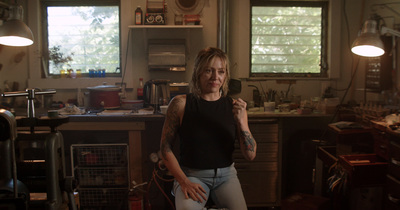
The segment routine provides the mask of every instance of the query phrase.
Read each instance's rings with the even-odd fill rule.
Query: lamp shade
[[[14,5],[13,5],[9,7],[10,9],[10,16],[8,20],[3,23],[4,24],[0,26],[0,44],[6,45],[9,46],[28,46],[32,44],[33,44],[33,36],[32,32],[28,26],[22,21],[23,11],[22,6]]]
[[[362,56],[369,57],[375,57],[380,56],[384,54],[384,45],[381,39],[379,34],[376,29],[377,24],[375,20],[367,20],[364,24],[361,33],[353,43],[351,51],[355,54]]]

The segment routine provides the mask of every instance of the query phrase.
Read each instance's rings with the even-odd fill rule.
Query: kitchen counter
[[[145,114],[141,115],[137,114],[133,115],[101,115],[89,114],[86,114],[82,115],[68,115],[69,119],[70,117],[70,122],[89,122],[93,121],[102,122],[113,122],[117,121],[121,122],[136,121],[163,121],[165,117],[164,115],[160,114]]]
[[[166,115],[160,114],[148,114],[128,113],[125,112],[129,110],[112,110],[111,114],[95,114],[69,115],[64,115],[69,117],[69,122],[94,122],[92,121],[101,122],[122,122],[137,121],[141,122],[146,121],[164,121]],[[273,113],[261,111],[248,111],[248,117],[251,118],[298,118],[319,117],[325,117],[334,116],[331,114],[318,113],[304,114],[300,114],[294,111],[290,112],[280,112],[277,110]],[[47,110],[43,110],[37,107],[36,112],[36,116],[39,118],[47,116]],[[20,117],[26,115],[25,109],[18,109],[16,114]]]
[[[164,121],[166,115],[160,114],[125,114],[117,115],[119,114],[111,115],[105,115],[86,114],[82,115],[68,115],[70,119],[70,122],[80,122],[101,121],[105,122],[122,121],[122,122],[129,121]],[[290,112],[276,112],[272,113],[264,112],[252,112],[248,111],[248,117],[251,118],[294,118],[292,117],[300,118],[307,117],[305,118],[312,117],[327,117],[334,116],[331,114],[316,113],[306,114],[301,114]]]

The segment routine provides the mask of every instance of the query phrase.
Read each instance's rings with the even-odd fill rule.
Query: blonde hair
[[[218,48],[213,47],[209,47],[200,51],[197,56],[195,60],[194,66],[194,70],[192,75],[192,79],[190,85],[191,91],[194,95],[195,97],[199,98],[201,93],[200,85],[199,80],[201,74],[204,70],[208,68],[211,63],[217,58],[221,59],[222,62],[224,62],[226,70],[226,77],[222,86],[220,90],[222,96],[226,96],[228,92],[228,83],[230,79],[229,59],[225,52]]]

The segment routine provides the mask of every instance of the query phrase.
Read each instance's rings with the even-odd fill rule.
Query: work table
[[[160,114],[147,114],[129,113],[125,112],[130,110],[112,110],[111,114],[98,114],[94,113],[90,114],[72,115],[64,115],[69,117],[69,122],[94,122],[92,121],[101,122],[123,122],[136,121],[140,122],[149,121],[164,121],[166,115]],[[277,110],[274,112],[252,111],[248,111],[248,117],[251,118],[299,118],[326,117],[333,116],[330,114],[318,113],[304,114],[300,114],[296,112],[280,112]],[[36,116],[39,118],[47,116],[47,110],[38,108],[36,110]],[[17,109],[17,116],[21,117],[26,116],[26,109]]]
[[[310,139],[318,139],[332,119],[332,115],[314,113],[310,114],[287,113],[277,112],[272,113],[260,112],[248,112],[249,122],[250,127],[259,147],[256,160],[250,163],[238,161],[238,167],[240,162],[245,169],[240,172],[244,185],[244,189],[251,189],[246,192],[251,194],[254,190],[248,187],[254,186],[254,181],[259,180],[256,176],[264,175],[268,177],[259,188],[258,196],[248,195],[251,205],[279,205],[281,197],[291,193],[288,170],[293,164],[293,151],[297,153],[305,153],[300,149],[302,144]],[[63,134],[67,176],[72,174],[73,168],[71,161],[73,155],[71,151],[72,145],[83,145],[125,144],[129,145],[129,160],[130,182],[142,183],[149,180],[153,172],[154,164],[149,158],[149,154],[159,152],[162,127],[166,116],[162,114],[146,114],[140,115],[136,114],[108,115],[84,114],[82,115],[68,115],[68,122],[56,127]],[[47,118],[47,111],[37,113],[38,118]],[[157,200],[163,200],[162,196]],[[265,200],[267,195],[269,200]]]
[[[110,122],[115,121],[124,121],[122,122],[129,121],[162,121],[165,119],[165,115],[161,114],[142,114],[144,115],[136,114],[132,114],[110,115],[103,115],[87,114],[82,115],[68,115],[70,118],[70,122],[101,121],[106,121]],[[333,115],[320,113],[302,114],[293,113],[287,112],[276,112],[272,113],[262,112],[248,112],[248,117],[251,118],[293,118],[295,117],[299,118],[320,117],[329,117]]]

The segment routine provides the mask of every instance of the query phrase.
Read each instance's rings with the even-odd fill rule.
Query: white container
[[[167,113],[168,105],[161,105],[160,108],[160,112],[165,115]]]
[[[275,102],[264,102],[264,112],[272,113],[275,112]]]

